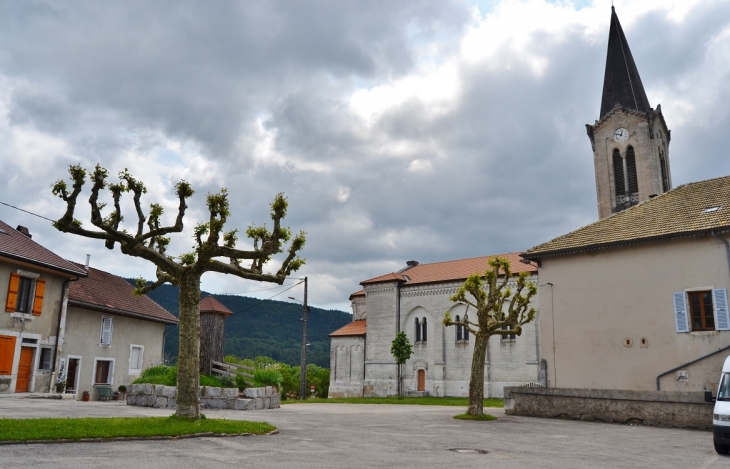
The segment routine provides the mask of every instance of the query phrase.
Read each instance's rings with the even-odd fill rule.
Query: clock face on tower
[[[613,137],[616,142],[623,142],[627,140],[629,136],[627,129],[623,128],[619,128],[614,132]]]

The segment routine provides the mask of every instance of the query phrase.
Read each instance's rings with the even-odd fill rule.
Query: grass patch
[[[429,405],[452,406],[457,406],[468,407],[468,398],[452,397],[393,397],[367,397],[345,398],[330,398],[326,399],[320,398],[302,400],[290,400],[282,401],[282,404],[311,403],[329,403],[336,404],[340,403],[353,404],[385,404],[408,405]],[[484,400],[484,407],[496,407],[501,408],[505,405],[503,399],[490,398]]]
[[[482,416],[478,416],[465,413],[466,414],[459,414],[453,417],[454,419],[463,420],[489,421],[497,420],[497,417],[489,414],[483,414]]]
[[[265,422],[256,422],[214,419],[189,420],[171,417],[117,418],[50,418],[28,419],[0,419],[0,441],[56,440],[67,439],[129,437],[177,436],[199,433],[217,433],[238,434],[242,433],[263,434],[273,431],[277,428]]]

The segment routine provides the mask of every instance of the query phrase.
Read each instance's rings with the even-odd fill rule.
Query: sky
[[[612,0],[498,0],[344,1],[340,0],[195,2],[185,1],[0,1],[0,201],[54,220],[63,215],[65,203],[51,195],[51,185],[74,163],[92,169],[98,162],[114,175],[125,168],[148,186],[143,204],[161,203],[171,224],[176,211],[175,184],[183,178],[194,186],[183,233],[173,235],[169,253],[181,254],[192,250],[192,227],[206,218],[205,195],[227,187],[231,204],[230,229],[269,222],[269,203],[282,191],[290,203],[285,225],[307,232],[306,265],[292,277],[309,277],[309,304],[349,311],[348,294],[361,289],[358,282],[402,268],[409,259],[423,263],[521,251],[597,220],[594,169],[585,124],[598,120]],[[730,174],[730,159],[725,147],[730,122],[730,0],[615,0],[615,5],[652,107],[660,104],[673,137],[669,149],[673,186]],[[29,228],[35,241],[67,258],[81,263],[91,253],[91,266],[124,276],[155,278],[152,264],[105,248],[101,242],[55,231],[48,221],[0,204],[0,220]],[[291,278],[281,287],[208,272],[201,286],[206,291],[277,299],[302,298],[302,288]],[[90,226],[86,191],[76,216]],[[123,205],[129,220],[135,221],[130,203]]]

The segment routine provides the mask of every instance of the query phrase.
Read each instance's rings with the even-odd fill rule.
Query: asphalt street
[[[730,458],[715,455],[711,432],[508,416],[500,409],[489,409],[490,413],[499,417],[498,421],[478,422],[453,420],[452,416],[465,410],[459,407],[325,404],[290,404],[278,409],[263,411],[205,411],[207,417],[267,421],[280,429],[279,435],[172,440],[20,445],[0,446],[0,468],[146,468],[165,469],[234,467],[276,468],[465,468],[726,468],[730,467]],[[120,402],[87,402],[0,398],[0,415],[6,419],[57,416],[116,416],[169,415],[172,411],[128,406]],[[12,425],[12,420],[2,420],[1,425]]]

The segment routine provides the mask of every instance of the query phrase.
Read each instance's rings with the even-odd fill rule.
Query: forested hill
[[[235,355],[242,358],[251,358],[262,355],[293,365],[300,365],[302,330],[302,304],[271,300],[262,300],[248,297],[231,295],[212,295],[235,314],[226,319],[224,353]],[[329,369],[330,363],[329,357],[330,343],[328,334],[352,321],[352,315],[338,310],[326,310],[310,306],[310,312],[308,318],[308,343],[307,361]],[[179,313],[178,302],[178,287],[166,284],[155,289],[147,295],[177,317]],[[178,327],[168,326],[166,337],[166,357],[176,357],[178,350]],[[210,293],[202,292],[201,298],[205,298]]]

